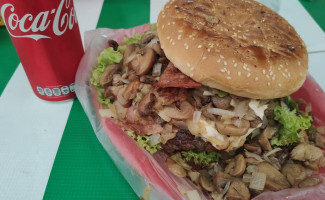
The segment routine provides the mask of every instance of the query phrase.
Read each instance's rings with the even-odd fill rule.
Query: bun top
[[[210,87],[215,88],[240,96],[257,99],[271,99],[289,95],[299,89],[306,78],[308,67],[308,55],[304,43],[292,26],[283,18],[273,11],[260,3],[250,0],[170,0],[159,14],[157,24],[157,30],[161,45],[168,59],[181,71],[196,81]]]

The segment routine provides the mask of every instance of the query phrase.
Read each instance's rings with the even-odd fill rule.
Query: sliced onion
[[[276,153],[277,152],[283,150],[280,148],[277,148],[273,149],[264,155],[265,156],[267,157],[271,155]]]
[[[99,109],[99,113],[101,117],[108,118],[117,118],[116,112],[115,114],[111,109]]]
[[[199,111],[194,111],[193,116],[193,122],[195,122],[195,123],[199,121],[201,117],[201,113],[203,112]]]
[[[203,93],[203,96],[213,96],[214,94],[209,91],[205,90]]]
[[[266,179],[266,174],[259,172],[253,172],[251,181],[249,187],[249,188],[261,191],[264,190]]]
[[[160,76],[161,74],[162,63],[155,63],[153,67],[152,74],[152,76],[156,77],[154,76]]]
[[[260,162],[261,162],[265,161],[257,154],[249,152],[245,150],[245,156],[248,158],[253,158]]]
[[[172,119],[170,117],[165,114],[166,113],[161,111],[163,110],[161,110],[156,114],[160,115],[158,116],[164,120],[164,121],[168,122]]]
[[[195,171],[189,171],[188,174],[191,180],[194,182],[198,183],[199,181],[199,179],[200,173]]]
[[[236,116],[235,115],[235,113],[231,111],[217,108],[209,108],[208,107],[207,112],[212,114],[219,115],[223,116],[224,115],[232,117]]]
[[[252,178],[252,175],[250,174],[244,173],[246,174],[244,174],[242,179],[244,183],[250,183]]]
[[[197,190],[189,190],[191,191],[187,191],[186,193],[189,199],[190,200],[201,200],[201,198]]]
[[[152,147],[153,146],[157,144],[160,143],[159,138],[160,138],[160,134],[154,134],[150,136],[149,137],[149,143]]]
[[[230,186],[231,181],[228,181],[225,186],[223,190],[222,196],[224,196],[227,192]]]
[[[249,165],[246,169],[247,173],[252,174],[253,172],[257,172],[258,171],[258,167],[255,165]]]
[[[238,103],[237,103],[235,107],[233,112],[235,113],[235,116],[239,116],[240,118],[244,116],[246,113],[247,115],[248,107],[248,101],[242,101]]]

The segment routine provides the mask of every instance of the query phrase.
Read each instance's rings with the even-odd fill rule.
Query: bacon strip
[[[169,87],[188,88],[199,88],[203,85],[195,81],[181,72],[176,68],[172,62],[170,62],[164,71],[159,80],[157,84],[158,87],[166,88]]]

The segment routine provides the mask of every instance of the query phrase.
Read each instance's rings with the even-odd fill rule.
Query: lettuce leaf
[[[189,162],[191,161],[195,164],[199,166],[207,166],[209,163],[218,161],[220,156],[217,152],[204,152],[206,151],[200,152],[196,152],[191,150],[189,151],[182,151],[181,153],[185,160]]]
[[[284,96],[284,101],[287,106],[292,110],[295,110],[293,109],[297,110],[299,109],[298,105],[290,96],[286,96],[285,98]]]
[[[137,136],[136,140],[139,145],[144,148],[150,153],[153,154],[159,150],[163,149],[162,148],[161,144],[159,143],[152,146],[150,145],[149,140],[150,142],[149,136]]]
[[[291,112],[289,108],[282,107],[277,105],[274,109],[274,119],[280,123],[282,125],[279,130],[276,136],[271,140],[271,144],[277,146],[287,146],[298,142],[302,138],[301,137],[298,133],[299,130],[303,131],[308,129],[311,127],[312,117],[308,115],[297,115],[296,111],[294,108]]]
[[[222,98],[228,95],[228,93],[220,90],[219,89],[217,95],[221,98]]]
[[[137,33],[135,34],[131,37],[127,38],[128,37],[123,38],[122,43],[129,44],[129,45],[132,44],[140,44],[141,42],[141,35]]]
[[[90,83],[95,86],[97,91],[98,103],[102,104],[103,105],[107,105],[110,103],[110,99],[104,97],[102,90],[103,89],[100,84],[99,81],[101,76],[107,67],[112,64],[118,63],[123,59],[123,55],[120,52],[122,48],[120,48],[116,51],[111,47],[108,48],[102,51],[97,60],[97,64],[95,68],[92,71],[92,76],[90,80]]]

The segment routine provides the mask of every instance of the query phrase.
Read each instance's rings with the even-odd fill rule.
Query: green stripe
[[[324,32],[325,30],[325,0],[300,0],[301,3],[309,13],[322,29]]]
[[[85,114],[77,98],[73,104],[68,120],[55,160],[43,199],[112,199],[116,200],[121,199],[128,199],[126,200],[139,199],[120,173],[97,139]],[[104,1],[104,3],[97,27],[124,28],[135,26],[149,22],[150,0],[111,0],[109,1]]]
[[[0,28],[0,76],[0,96],[17,67],[19,63],[20,62],[15,50],[8,33],[5,27],[3,26],[1,27]]]

